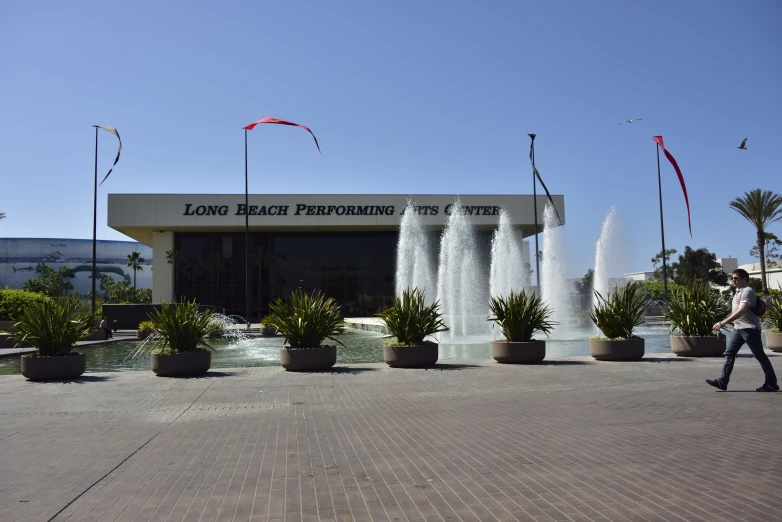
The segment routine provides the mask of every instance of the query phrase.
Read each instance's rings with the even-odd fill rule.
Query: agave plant
[[[181,301],[170,304],[161,301],[161,307],[148,314],[157,335],[152,342],[151,349],[166,353],[178,353],[205,348],[215,350],[207,341],[211,334],[221,328],[220,323],[216,320],[214,312],[208,309],[202,310],[195,300],[189,301],[182,299]]]
[[[507,341],[514,342],[530,342],[533,336],[538,332],[548,335],[558,323],[549,320],[553,312],[535,293],[522,290],[517,293],[512,291],[508,296],[492,297],[490,301],[490,310],[493,315],[487,319],[500,326],[502,334]]]
[[[285,343],[294,348],[315,348],[320,346],[325,339],[329,339],[341,345],[343,344],[332,336],[340,333],[344,325],[339,304],[332,298],[327,298],[320,290],[316,290],[309,294],[301,289],[295,289],[288,299],[279,298],[270,304],[271,313],[264,318],[264,326],[273,328],[285,337]]]
[[[597,291],[594,292],[597,300],[593,309],[589,311],[589,317],[605,336],[609,339],[614,340],[635,338],[632,330],[644,322],[643,315],[651,302],[640,282],[632,282],[624,286],[617,288],[605,298]]]
[[[388,344],[404,346],[414,346],[432,342],[425,339],[439,332],[448,330],[442,319],[442,315],[439,310],[439,302],[435,302],[429,305],[425,305],[425,293],[421,290],[416,288],[403,291],[401,296],[396,296],[393,306],[377,314],[388,329],[390,333],[387,337],[396,339],[396,341]]]
[[[19,314],[13,318],[15,323],[10,331],[12,339],[18,344],[26,343],[38,350],[38,355],[45,356],[69,354],[77,341],[87,336],[91,333],[93,322],[89,314],[79,311],[80,303],[74,299],[50,300],[30,301]]]
[[[775,333],[782,332],[782,298],[776,296],[776,298],[767,303],[767,310],[763,318],[764,324],[768,326],[770,332]]]
[[[730,306],[728,300],[718,292],[713,291],[708,284],[695,281],[691,284],[675,290],[671,293],[667,309],[664,314],[665,319],[671,323],[671,333],[675,335],[692,336],[707,336],[712,334],[712,326],[722,318],[728,315],[730,311]]]

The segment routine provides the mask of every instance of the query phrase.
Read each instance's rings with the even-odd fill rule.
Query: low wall
[[[383,323],[380,318],[374,317],[365,317],[363,318],[345,318],[344,323],[346,327],[363,330],[387,334],[391,333]]]
[[[154,310],[160,308],[160,304],[102,304],[102,316],[108,323],[111,328],[124,329],[137,329],[139,324],[144,321],[149,320],[148,314]],[[212,310],[219,313],[223,313],[225,309],[207,305],[200,305],[200,309],[205,310]]]

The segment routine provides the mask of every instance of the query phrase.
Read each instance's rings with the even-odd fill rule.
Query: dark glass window
[[[249,235],[249,266],[245,256],[245,237],[243,232],[211,233],[175,233],[175,246],[178,252],[175,273],[175,295],[224,308],[227,314],[245,316],[247,279],[249,274],[251,320],[256,321],[268,312],[268,302],[279,297],[287,297],[296,287],[308,290],[319,289],[339,302],[346,316],[371,316],[390,304],[393,300],[397,232],[254,232]]]

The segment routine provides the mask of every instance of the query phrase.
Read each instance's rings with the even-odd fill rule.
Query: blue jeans
[[[760,330],[753,328],[747,329],[736,329],[729,333],[727,337],[727,348],[725,352],[725,361],[720,381],[727,387],[732,372],[736,356],[740,348],[746,343],[761,366],[765,374],[765,384],[773,386],[777,386],[777,379],[772,365],[763,348]]]

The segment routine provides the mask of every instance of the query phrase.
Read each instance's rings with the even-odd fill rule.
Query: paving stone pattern
[[[68,383],[31,383],[18,376],[0,376],[0,521],[268,521],[497,520],[582,521],[603,520],[782,521],[782,393],[755,393],[763,374],[753,358],[738,359],[730,392],[719,392],[702,381],[719,373],[721,359],[679,359],[655,355],[638,363],[610,363],[581,358],[560,359],[536,366],[501,365],[490,361],[450,362],[431,369],[391,369],[382,364],[341,366],[328,373],[289,374],[276,367],[213,370],[207,377],[187,379],[156,378],[151,372],[89,374]],[[772,362],[782,372],[782,357],[774,356]]]

